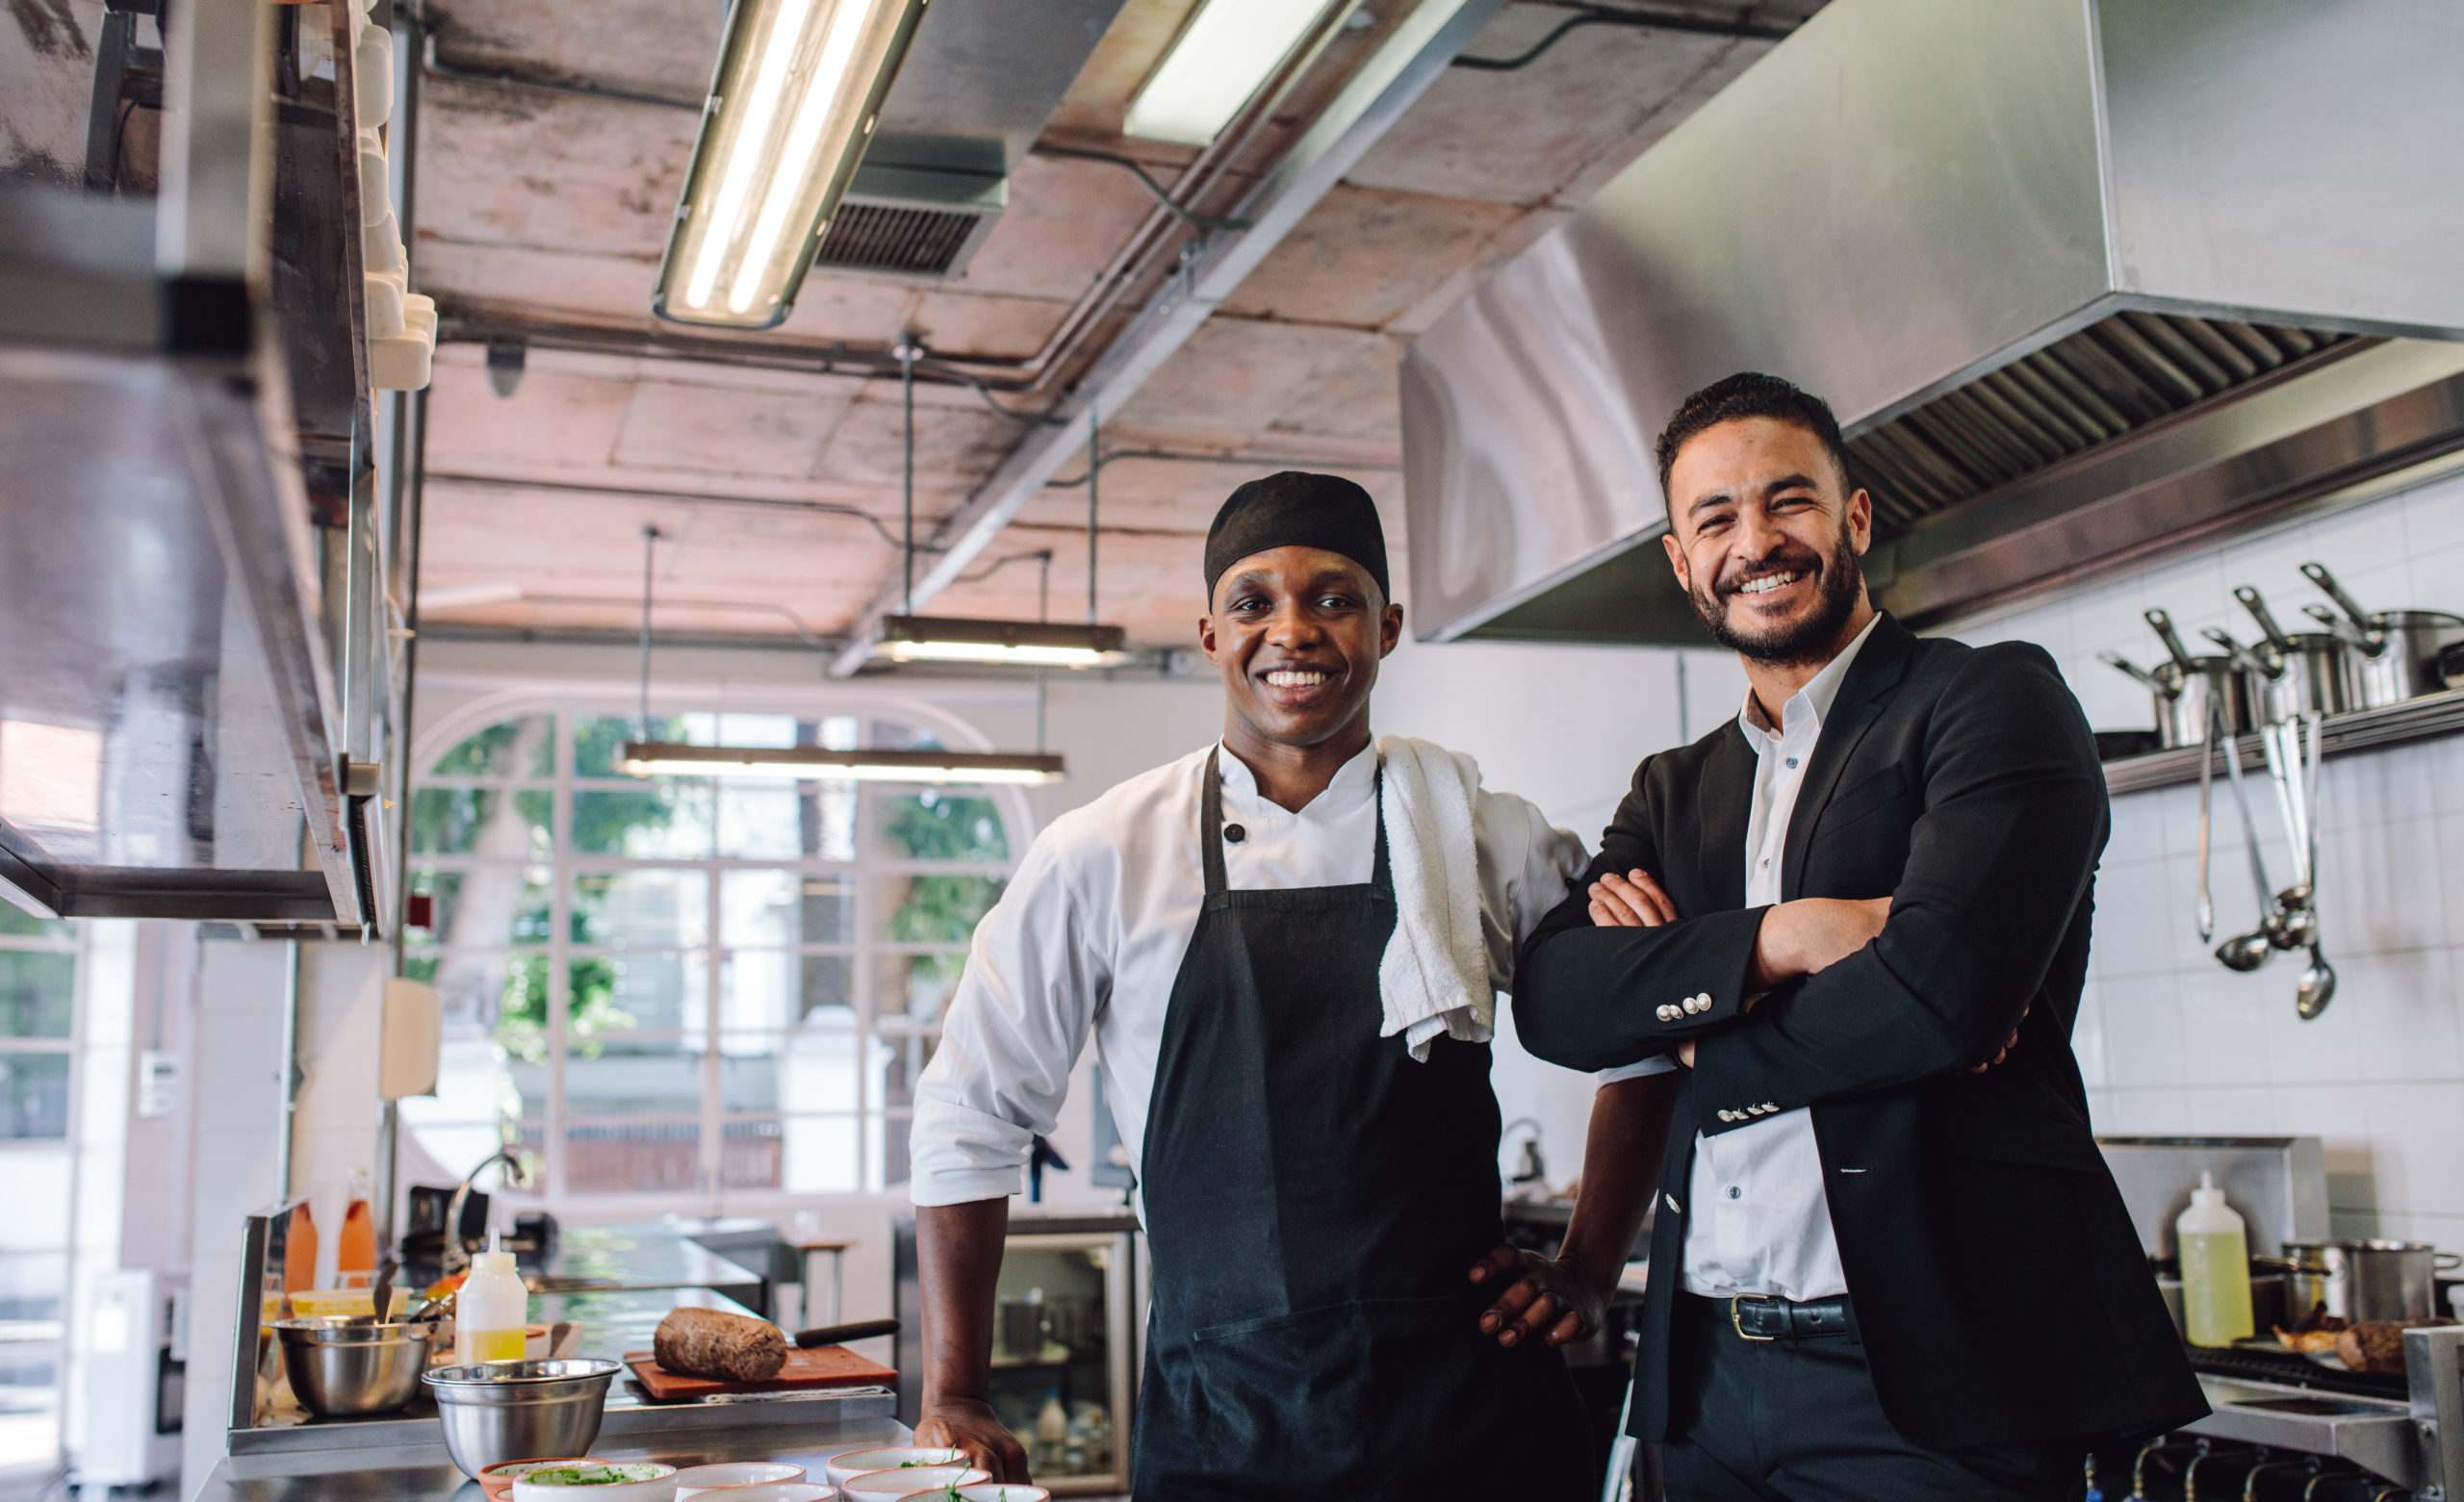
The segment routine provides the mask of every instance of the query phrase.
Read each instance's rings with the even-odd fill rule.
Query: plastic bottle
[[[363,1168],[351,1173],[346,1216],[337,1239],[337,1284],[346,1288],[371,1285],[376,1260],[375,1237],[369,1201],[372,1175]]]
[[[2223,1191],[2214,1186],[2210,1173],[2202,1172],[2200,1187],[2193,1191],[2191,1205],[2177,1219],[2175,1228],[2183,1283],[2183,1302],[2188,1339],[2194,1346],[2223,1347],[2254,1334],[2246,1227],[2243,1218],[2226,1204]]]
[[[1049,1389],[1036,1422],[1038,1464],[1050,1469],[1062,1463],[1068,1436],[1068,1417],[1057,1388]]]
[[[309,1204],[303,1199],[291,1212],[285,1243],[283,1286],[286,1293],[314,1289],[320,1243]]]
[[[514,1255],[501,1250],[499,1234],[492,1232],[489,1249],[474,1256],[471,1273],[457,1294],[454,1311],[456,1364],[521,1360],[524,1355],[528,1295],[517,1271]]]

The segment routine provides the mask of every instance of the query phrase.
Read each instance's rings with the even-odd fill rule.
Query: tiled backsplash
[[[2101,1131],[2121,1133],[2310,1133],[2323,1136],[2338,1233],[2402,1236],[2464,1251],[2464,738],[2331,760],[2323,772],[2320,904],[2323,948],[2340,976],[2332,1006],[2313,1023],[2297,1019],[2293,994],[2303,958],[2286,954],[2251,976],[2224,971],[2194,931],[2197,787],[2146,791],[2114,800],[2114,831],[2098,878],[2092,974],[2074,1039]],[[2140,614],[2150,605],[2168,609],[2188,641],[2212,624],[2248,641],[2256,630],[2228,592],[2233,585],[2256,585],[2289,630],[2318,595],[2296,566],[2320,560],[2367,606],[2464,610],[2464,473],[2452,473],[2311,523],[2285,527],[2039,605],[1963,624],[1948,633],[1972,643],[2024,638],[2051,650],[2097,728],[2143,728],[2153,722],[2146,692],[2096,657],[2115,649],[2145,666],[2164,654]],[[2219,936],[2251,929],[2258,907],[2231,792],[2218,771],[2211,874]],[[2271,784],[2260,776],[2248,788],[2272,880],[2287,883],[2290,867]]]

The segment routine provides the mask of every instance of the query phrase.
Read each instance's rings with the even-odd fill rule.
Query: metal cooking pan
[[[2355,706],[2348,698],[2349,664],[2348,644],[2334,632],[2324,630],[2289,633],[2281,628],[2257,590],[2243,585],[2232,592],[2260,626],[2265,644],[2257,649],[2268,670],[2259,687],[2259,714],[2262,723],[2280,723],[2308,713],[2334,714]]]
[[[2342,617],[2313,604],[2306,612],[2340,637],[2348,647],[2346,678],[2348,708],[2376,708],[2446,690],[2440,657],[2447,648],[2464,642],[2464,618],[2443,612],[2416,610],[2367,612],[2320,563],[2303,563],[2300,571],[2344,611]]]
[[[2211,700],[2220,713],[2225,733],[2236,736],[2255,727],[2253,710],[2256,700],[2250,675],[2230,655],[2191,655],[2165,611],[2151,608],[2144,615],[2167,648],[2170,660],[2144,671],[2116,653],[2103,653],[2101,660],[2132,676],[2149,690],[2154,702],[2157,730],[2166,749],[2201,745],[2206,741]]]

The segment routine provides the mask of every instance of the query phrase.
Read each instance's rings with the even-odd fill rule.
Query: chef
[[[1511,1478],[1517,1496],[1576,1498],[1597,1489],[1579,1405],[1554,1342],[1590,1333],[1624,1247],[1553,1262],[1500,1248],[1499,1110],[1489,1083],[1491,1010],[1517,944],[1585,866],[1583,846],[1519,798],[1483,791],[1472,761],[1407,738],[1371,739],[1370,692],[1401,629],[1374,503],[1349,480],[1288,471],[1240,487],[1214,520],[1203,556],[1210,603],[1198,638],[1225,685],[1221,741],[1121,784],[1045,828],[976,934],[941,1043],[917,1085],[911,1158],[926,1354],[918,1442],[958,1445],[1004,1480],[1025,1480],[1024,1454],[986,1401],[995,1289],[1008,1209],[1036,1134],[1052,1132],[1073,1065],[1091,1030],[1123,1143],[1131,1145],[1152,1260],[1153,1303],[1132,1469],[1139,1500],[1473,1495]]]

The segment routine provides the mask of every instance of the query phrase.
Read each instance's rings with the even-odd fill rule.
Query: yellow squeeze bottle
[[[2191,1205],[2177,1219],[2175,1228],[2183,1284],[2183,1303],[2188,1341],[2194,1346],[2224,1347],[2254,1333],[2245,1220],[2225,1203],[2223,1192],[2213,1185],[2211,1175],[2203,1170],[2200,1186],[2193,1192]]]
[[[474,1256],[472,1272],[457,1294],[455,1304],[455,1361],[457,1365],[524,1359],[528,1294],[517,1271],[514,1255],[501,1250],[498,1235],[492,1232],[489,1249]]]

